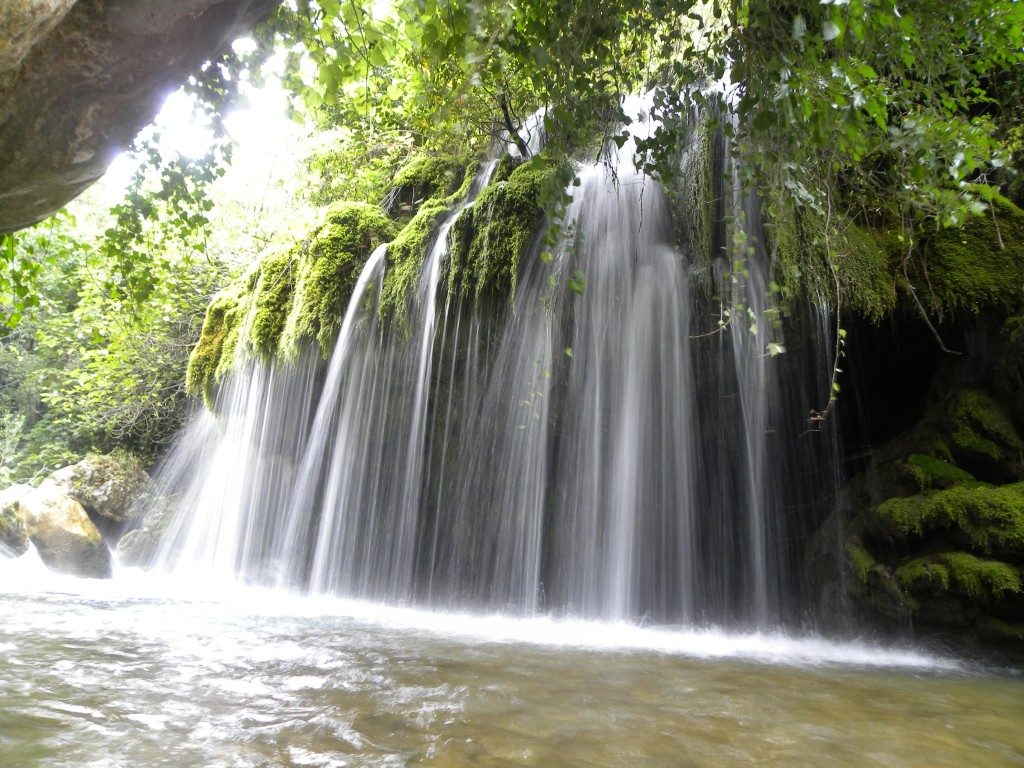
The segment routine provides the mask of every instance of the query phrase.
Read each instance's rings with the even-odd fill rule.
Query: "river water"
[[[37,566],[8,561],[0,569],[0,766],[112,766],[653,766],[1024,766],[1024,680],[1007,671],[980,669],[906,648],[879,648],[868,643],[582,622],[445,614],[239,588],[219,590],[124,570],[110,583],[56,577]]]

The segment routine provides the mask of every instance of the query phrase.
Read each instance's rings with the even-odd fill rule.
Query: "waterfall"
[[[159,475],[163,496],[173,498],[179,511],[163,540],[159,565],[180,572],[357,597],[449,608],[539,612],[665,623],[714,623],[764,627],[804,619],[809,597],[800,576],[800,543],[825,514],[837,481],[838,450],[834,427],[805,435],[806,416],[828,393],[830,321],[813,309],[775,323],[770,292],[772,270],[756,196],[741,187],[733,159],[718,145],[708,207],[717,209],[707,260],[693,243],[679,242],[672,203],[662,187],[634,167],[632,138],[609,162],[580,168],[551,265],[537,257],[541,242],[523,258],[514,299],[503,307],[450,297],[444,288],[450,228],[488,182],[495,163],[483,164],[465,201],[441,222],[424,263],[405,334],[379,320],[377,308],[388,261],[384,245],[365,262],[327,366],[312,347],[293,363],[243,362],[217,392],[216,415],[204,414],[182,437]],[[630,126],[635,138],[652,129],[649,119]],[[731,311],[725,328],[714,325],[726,304]],[[570,278],[583,273],[583,293],[571,289]],[[787,353],[772,357],[768,349],[786,341]]]

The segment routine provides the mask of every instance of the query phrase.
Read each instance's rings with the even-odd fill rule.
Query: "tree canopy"
[[[481,156],[502,143],[528,155],[526,132],[544,130],[546,151],[539,161],[563,170],[566,158],[594,160],[626,142],[631,121],[626,96],[645,92],[658,129],[636,142],[640,167],[670,185],[677,181],[697,111],[723,135],[748,187],[761,192],[767,218],[810,217],[838,294],[863,278],[843,251],[859,247],[852,226],[885,232],[906,256],[895,265],[911,296],[921,275],[919,238],[997,212],[1003,192],[1019,198],[1016,167],[1024,156],[1019,118],[1024,91],[1024,5],[993,0],[731,0],[511,0],[395,0],[385,3],[354,0],[287,0],[253,34],[254,41],[208,63],[185,84],[216,137],[204,158],[166,154],[152,135],[140,137],[132,151],[140,164],[127,192],[96,231],[85,233],[66,216],[0,240],[0,298],[6,326],[5,356],[10,387],[36,403],[7,403],[0,439],[36,424],[71,423],[84,443],[132,442],[144,452],[156,450],[181,416],[165,419],[160,404],[178,404],[185,356],[198,331],[198,319],[210,293],[233,273],[209,242],[215,226],[230,226],[230,217],[216,218],[214,187],[232,161],[232,145],[223,121],[249,85],[280,78],[296,118],[330,134],[332,145],[306,160],[308,203],[323,206],[340,199],[377,203],[401,163],[414,155]],[[540,201],[554,211],[563,201],[567,177],[561,172],[541,175]],[[922,316],[942,312],[943,303],[919,301]],[[22,456],[36,455],[21,436]],[[128,414],[128,403],[151,403]],[[30,414],[15,430],[16,413]]]

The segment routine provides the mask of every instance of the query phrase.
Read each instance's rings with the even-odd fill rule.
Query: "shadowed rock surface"
[[[278,4],[276,0],[16,0],[0,6],[0,232],[16,230],[30,225],[55,212],[101,176],[117,153],[154,117],[165,96],[205,62],[219,54],[234,39],[245,34]]]
[[[29,546],[28,532],[19,511],[17,501],[23,495],[32,490],[30,486],[24,485],[15,485],[0,491],[0,557],[18,557],[25,553]]]

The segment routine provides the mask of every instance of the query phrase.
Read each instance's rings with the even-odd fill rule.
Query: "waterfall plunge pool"
[[[1024,680],[1008,672],[975,669],[908,648],[882,648],[861,642],[569,621],[448,614],[242,588],[211,589],[209,584],[184,585],[141,572],[121,571],[112,582],[93,582],[56,576],[9,560],[0,577],[0,766],[90,768],[132,766],[672,766],[1011,766],[1024,764]]]

